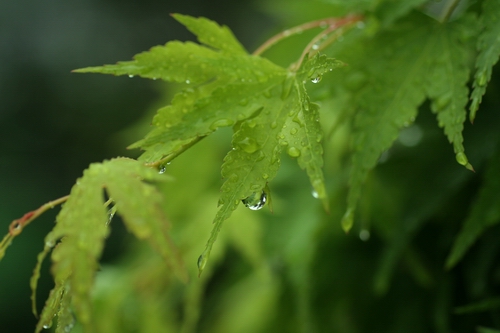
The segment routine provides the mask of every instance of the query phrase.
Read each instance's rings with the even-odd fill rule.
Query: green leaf
[[[356,105],[358,112],[354,121],[355,131],[353,135],[354,148],[350,178],[350,187],[347,210],[342,220],[342,227],[347,232],[352,226],[355,208],[361,193],[361,189],[369,170],[376,166],[379,156],[391,146],[398,136],[400,129],[411,124],[417,115],[417,108],[425,100],[424,84],[425,80],[424,76],[427,71],[427,60],[429,49],[428,42],[431,32],[428,22],[431,19],[423,19],[419,16],[416,20],[401,23],[394,31],[384,33],[370,43],[363,52],[374,55],[367,62],[358,66],[365,67],[371,80],[357,96],[357,100],[352,101]],[[378,51],[379,45],[385,45],[385,52]]]
[[[468,90],[466,85],[469,77],[467,45],[459,40],[460,36],[467,27],[459,23],[453,23],[440,26],[433,32],[431,51],[435,56],[428,72],[426,87],[427,94],[432,101],[431,108],[433,112],[437,114],[439,126],[443,128],[449,142],[453,144],[455,154],[459,163],[465,166],[470,170],[474,170],[473,169],[464,152],[463,139],[463,124],[466,118],[466,107],[468,100]]]
[[[500,190],[500,178],[498,174],[500,167],[500,153],[497,152],[496,156],[491,160],[485,175],[484,184],[480,191],[476,200],[473,205],[469,215],[465,221],[461,230],[455,240],[452,248],[446,262],[446,268],[450,269],[458,263],[469,249],[486,230],[492,226],[500,223],[500,198],[498,194]]]
[[[79,73],[97,73],[117,75],[140,76],[144,78],[155,79],[161,79],[167,81],[192,83],[195,84],[205,82],[215,77],[219,74],[216,67],[212,66],[212,61],[219,60],[226,57],[215,51],[191,42],[186,42],[172,41],[163,46],[156,46],[145,52],[135,55],[133,61],[118,62],[116,65],[108,65],[78,69],[73,71]]]
[[[321,200],[326,211],[328,211],[328,197],[324,182],[324,177],[322,169],[323,165],[323,149],[321,143],[323,136],[323,132],[320,126],[319,119],[319,105],[310,102],[309,98],[306,94],[303,84],[300,83],[298,88],[300,92],[301,107],[295,114],[291,114],[287,119],[286,128],[282,133],[282,144],[287,146],[286,150],[289,156],[296,158],[298,163],[301,168],[306,170],[313,189],[313,195]]]
[[[64,293],[68,293],[76,315],[86,332],[92,332],[90,294],[98,264],[98,260],[102,252],[104,241],[109,232],[108,223],[109,218],[104,203],[104,189],[106,189],[129,230],[139,238],[148,240],[180,277],[185,279],[185,274],[166,231],[167,224],[162,212],[161,205],[162,199],[156,188],[144,181],[154,181],[162,179],[157,171],[146,167],[140,162],[131,159],[119,158],[99,164],[92,164],[74,186],[67,201],[57,217],[57,224],[45,239],[46,245],[38,260],[31,283],[34,294],[41,262],[50,249],[59,241],[52,254],[53,265],[51,269],[56,285],[48,299],[40,318],[39,327],[47,325],[58,311],[64,317],[61,322],[69,323],[68,315],[64,307],[69,301],[61,298]]]
[[[56,280],[56,284],[54,288],[50,292],[48,297],[46,301],[35,330],[35,333],[39,333],[44,329],[50,328],[52,326],[54,317],[55,317],[61,307],[63,296],[65,293],[66,285],[65,280]]]
[[[171,125],[168,114],[158,114],[154,121],[157,126],[166,125],[162,128],[154,129],[142,142],[140,147],[147,148],[162,143],[168,143],[177,140],[189,140],[198,137],[205,136],[213,132],[220,127],[232,126],[237,122],[248,118],[261,108],[267,97],[265,96],[273,86],[280,85],[283,80],[283,76],[275,76],[264,82],[241,83],[224,86],[218,88],[209,96],[196,101],[183,117],[181,122]],[[165,155],[172,153],[172,150],[167,150],[162,153]]]
[[[199,260],[198,264],[200,275],[203,270],[209,257],[213,245],[224,222],[238,206],[241,200],[255,194],[260,195],[267,183],[274,178],[280,165],[280,156],[281,150],[280,135],[288,115],[296,107],[298,94],[291,92],[284,101],[280,98],[282,94],[281,87],[277,87],[270,92],[263,104],[263,109],[258,116],[243,121],[233,136],[233,149],[226,155],[222,169],[222,175],[226,180],[221,188],[220,207],[214,220],[214,226],[204,251]]]
[[[186,27],[190,31],[197,36],[199,42],[206,45],[229,53],[240,54],[246,54],[247,52],[234,36],[230,29],[226,26],[220,26],[215,22],[202,17],[196,18],[190,16],[178,14],[173,14],[172,16]]]
[[[500,3],[496,0],[485,0],[483,3],[483,12],[480,19],[481,25],[484,29],[480,35],[477,43],[477,47],[479,54],[476,60],[476,70],[473,83],[473,90],[471,96],[472,102],[470,108],[470,122],[474,121],[479,105],[486,90],[487,83],[490,81],[493,67],[499,59],[500,51],[500,40],[498,37],[500,33]]]

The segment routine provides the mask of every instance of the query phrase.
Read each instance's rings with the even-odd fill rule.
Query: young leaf
[[[500,40],[498,37],[500,33],[500,3],[496,0],[485,0],[483,3],[483,12],[480,19],[484,29],[480,35],[477,43],[477,47],[479,54],[476,60],[476,70],[473,83],[473,90],[471,96],[472,102],[470,108],[470,122],[474,121],[479,105],[486,90],[486,86],[491,78],[492,70],[493,65],[498,61],[500,53]]]
[[[500,167],[500,154],[497,152],[496,156],[490,162],[485,175],[485,181],[483,186],[480,191],[477,199],[473,205],[470,214],[465,221],[459,234],[455,239],[453,246],[446,262],[446,266],[449,270],[458,263],[469,249],[484,232],[492,226],[500,222],[500,198],[498,194],[500,190],[500,178],[498,174]]]

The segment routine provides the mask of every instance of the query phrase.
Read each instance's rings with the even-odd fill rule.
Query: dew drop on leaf
[[[245,138],[237,142],[236,143],[237,146],[244,151],[250,154],[254,153],[255,152],[259,149],[259,146],[255,139],[249,137],[245,137]]]
[[[46,323],[42,326],[44,330],[45,329],[50,329],[52,326],[52,319],[50,322]]]
[[[133,78],[135,76],[133,75],[128,75],[129,78]],[[49,326],[49,328],[50,328],[50,327]]]
[[[166,171],[166,165],[160,165],[159,170],[159,174],[164,174]]]
[[[299,149],[293,146],[292,146],[287,149],[287,151],[288,155],[292,157],[299,157],[301,153]]]
[[[322,78],[319,74],[318,76],[311,78],[311,82],[314,83],[319,83],[321,80]]]
[[[314,198],[318,199],[319,197],[319,195],[317,191],[313,189],[311,193]]]
[[[242,200],[242,203],[248,208],[252,210],[260,210],[265,204],[267,200],[267,195],[265,191],[263,191],[260,193],[256,192],[251,195],[248,197]]]
[[[222,118],[224,119],[219,119],[215,121],[210,125],[210,129],[213,130],[215,130],[220,127],[225,127],[233,125],[234,121],[230,119],[228,119]]]

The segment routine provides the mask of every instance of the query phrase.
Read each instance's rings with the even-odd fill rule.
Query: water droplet
[[[318,50],[319,49],[319,45],[317,44],[313,44],[312,49],[314,50]]]
[[[320,21],[320,26],[323,30],[324,29],[328,27],[328,23],[326,21],[322,21],[321,23]]]
[[[244,98],[245,99],[240,100],[239,104],[240,106],[244,106],[248,105],[248,99]]]
[[[130,75],[132,74],[128,75],[129,78],[133,78],[134,76],[135,75]],[[49,328],[50,328],[50,327],[49,326]]]
[[[252,210],[260,210],[265,204],[267,200],[267,195],[264,190],[260,194],[257,192],[254,193],[248,197],[242,200],[242,203],[248,208]]]
[[[152,80],[157,80],[157,78],[155,77],[153,77]]]
[[[292,157],[299,157],[301,153],[299,149],[293,146],[292,146],[287,149],[287,151],[288,155]]]
[[[52,319],[50,322],[46,323],[42,326],[44,330],[45,329],[50,329],[52,326]]]
[[[321,81],[322,77],[323,76],[319,75],[318,76],[311,78],[311,82],[314,83],[319,83]]]
[[[263,179],[268,179],[269,177],[270,176],[266,173],[263,173],[262,176]]]
[[[364,29],[365,27],[365,23],[363,21],[359,21],[356,23],[356,27],[359,29]]]
[[[314,198],[318,199],[319,197],[319,195],[317,191],[313,189],[311,193]]]
[[[111,222],[116,212],[116,208],[114,206],[108,210],[108,219],[106,225],[109,225]]]
[[[188,78],[185,82],[186,84],[190,84],[191,82]]]
[[[270,90],[265,90],[267,91],[264,91],[263,95],[267,98],[271,98],[272,95]]]
[[[275,129],[277,127],[277,123],[278,122],[274,121],[270,124],[271,129]]]
[[[160,165],[158,170],[159,174],[164,174],[166,171],[166,166],[167,165],[164,164]]]
[[[215,130],[220,127],[225,127],[230,126],[234,124],[234,121],[230,119],[228,119],[222,118],[224,119],[219,119],[215,121],[210,125],[210,129],[213,130]]]
[[[283,34],[286,38],[287,37],[291,35],[291,31],[289,30],[285,30],[284,32],[283,30]]]
[[[256,159],[254,160],[259,161],[260,161],[264,159],[266,155],[265,154],[262,150],[258,152],[258,155]]]
[[[51,248],[55,246],[55,241],[51,239],[52,240],[48,240],[45,242],[45,246]]]
[[[290,130],[290,134],[292,135],[294,135],[298,132],[297,128],[293,128]]]
[[[237,146],[244,151],[250,154],[254,153],[255,152],[259,149],[259,146],[255,139],[249,137],[245,137],[245,138],[237,142],[236,143]]]
[[[204,269],[208,260],[207,256],[205,256],[205,250],[199,257],[197,261],[198,271],[199,269],[199,276],[201,273]]]

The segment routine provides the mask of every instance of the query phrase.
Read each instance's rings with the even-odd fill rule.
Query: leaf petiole
[[[339,33],[333,34],[334,38],[327,38],[323,43],[318,44],[321,40],[325,38],[330,34],[340,28],[345,26],[349,26],[362,20],[363,17],[359,15],[350,15],[343,18],[330,18],[322,19],[310,22],[285,30],[269,39],[265,42],[252,53],[254,55],[260,55],[268,49],[276,44],[280,41],[290,36],[302,33],[304,31],[320,27],[324,29],[322,32],[315,36],[311,42],[305,48],[298,62],[292,67],[298,68],[308,53],[312,50],[319,51],[329,45],[339,37],[344,32],[339,30]],[[314,48],[314,44],[318,46],[318,49]]]

